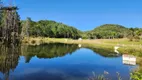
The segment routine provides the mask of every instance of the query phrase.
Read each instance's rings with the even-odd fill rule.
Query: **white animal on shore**
[[[114,53],[115,51],[118,55],[119,53],[119,51],[118,50],[114,50]]]
[[[77,39],[80,41],[82,41],[82,38]]]
[[[114,49],[117,50],[121,47],[118,46],[115,46]]]
[[[114,49],[114,53],[115,51],[118,55],[119,53],[118,49],[121,48],[119,46],[115,46]]]

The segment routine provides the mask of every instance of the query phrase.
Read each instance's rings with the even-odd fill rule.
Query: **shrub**
[[[34,44],[36,43],[36,40],[32,40],[31,43]]]
[[[135,36],[134,38],[136,42],[139,42],[140,41],[140,37],[139,36]]]
[[[42,40],[39,41],[41,45],[43,43],[45,42]]]
[[[29,43],[28,40],[24,40],[23,43]]]
[[[128,36],[129,41],[133,41],[133,36]]]
[[[142,80],[142,73],[136,71],[136,72],[131,73],[131,79],[134,80]]]

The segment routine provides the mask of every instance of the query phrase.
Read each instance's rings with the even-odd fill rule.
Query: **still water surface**
[[[112,80],[116,80],[117,76],[116,72],[119,72],[121,75],[123,80],[128,80],[130,77],[130,71],[135,68],[136,68],[136,66],[128,65],[124,65],[122,60],[122,56],[120,55],[116,55],[108,52],[104,52],[104,50],[97,50],[90,48],[79,48],[78,45],[72,45],[52,43],[53,44],[46,44],[38,46],[22,46],[15,49],[8,48],[2,47],[0,53],[0,80],[88,80],[88,78],[93,76],[93,72],[97,75],[105,74],[103,73],[106,72],[110,73],[106,75],[105,76]]]

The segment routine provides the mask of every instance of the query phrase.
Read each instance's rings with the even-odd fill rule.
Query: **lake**
[[[104,50],[84,47],[79,46],[75,44],[68,44],[54,43],[50,43],[48,44],[44,44],[37,46],[30,46],[24,45],[19,47],[15,47],[13,45],[12,47],[0,46],[1,47],[0,52],[0,80],[87,80],[90,78],[94,77],[94,73],[96,75],[103,75],[112,80],[116,80],[117,78],[117,71],[121,76],[123,80],[129,80],[130,76],[130,72],[138,66],[136,65],[129,65],[123,64],[123,60],[121,55],[114,52],[115,53],[108,52]]]

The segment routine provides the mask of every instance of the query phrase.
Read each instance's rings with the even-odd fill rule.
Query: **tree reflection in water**
[[[21,52],[23,57],[24,55],[26,62],[26,63],[30,62],[30,59],[35,56],[37,56],[39,58],[46,58],[50,59],[53,58],[60,57],[64,56],[68,54],[73,54],[71,53],[75,52],[78,48],[79,50],[78,45],[74,44],[68,44],[54,43],[50,43],[48,44],[43,44],[39,46],[22,46],[21,49],[22,47]]]
[[[54,43],[47,43],[49,44],[44,44],[37,46],[32,46],[24,45],[20,46],[10,45],[8,46],[4,45],[0,45],[0,73],[4,74],[3,75],[3,77],[1,77],[0,75],[0,80],[8,80],[10,73],[10,71],[14,71],[16,67],[18,64],[18,62],[20,58],[20,56],[24,56],[25,58],[25,62],[28,63],[29,63],[32,57],[36,56],[38,58],[44,58],[49,59],[53,58],[62,57],[66,55],[74,53],[76,50],[80,49],[78,45],[76,44],[70,44]],[[104,57],[117,57],[119,56],[115,53],[111,52],[111,51],[106,49],[96,48],[86,47],[82,46],[82,48],[87,48],[93,50],[95,53],[93,54],[98,54]],[[5,79],[1,79],[3,78]]]
[[[19,57],[20,53],[20,47],[19,46],[11,45],[6,46],[8,45],[0,45],[0,71],[4,76],[4,80],[8,80],[9,76],[9,74],[11,70],[14,71],[14,70],[18,64]]]
[[[119,57],[123,54],[117,54],[117,53],[112,50],[114,49],[106,49],[108,48],[104,49],[106,48],[100,48],[90,47],[86,46],[88,47],[85,46],[84,47],[92,50],[93,52],[94,50],[94,53],[98,54],[104,57],[112,58],[117,57]]]
[[[42,58],[47,58],[49,59],[58,57],[62,57],[68,54],[72,54],[74,52],[78,49],[80,49],[77,44],[70,44],[54,43],[50,43],[48,44],[44,44],[37,46],[28,46],[26,45],[21,47],[21,53],[22,53],[21,55],[25,57],[26,63],[29,63],[32,57],[37,56],[35,57]],[[122,55],[118,55],[114,52],[109,49],[94,48],[88,47],[83,47],[86,48],[93,50],[95,53],[96,55],[96,53],[104,57],[118,57]]]

